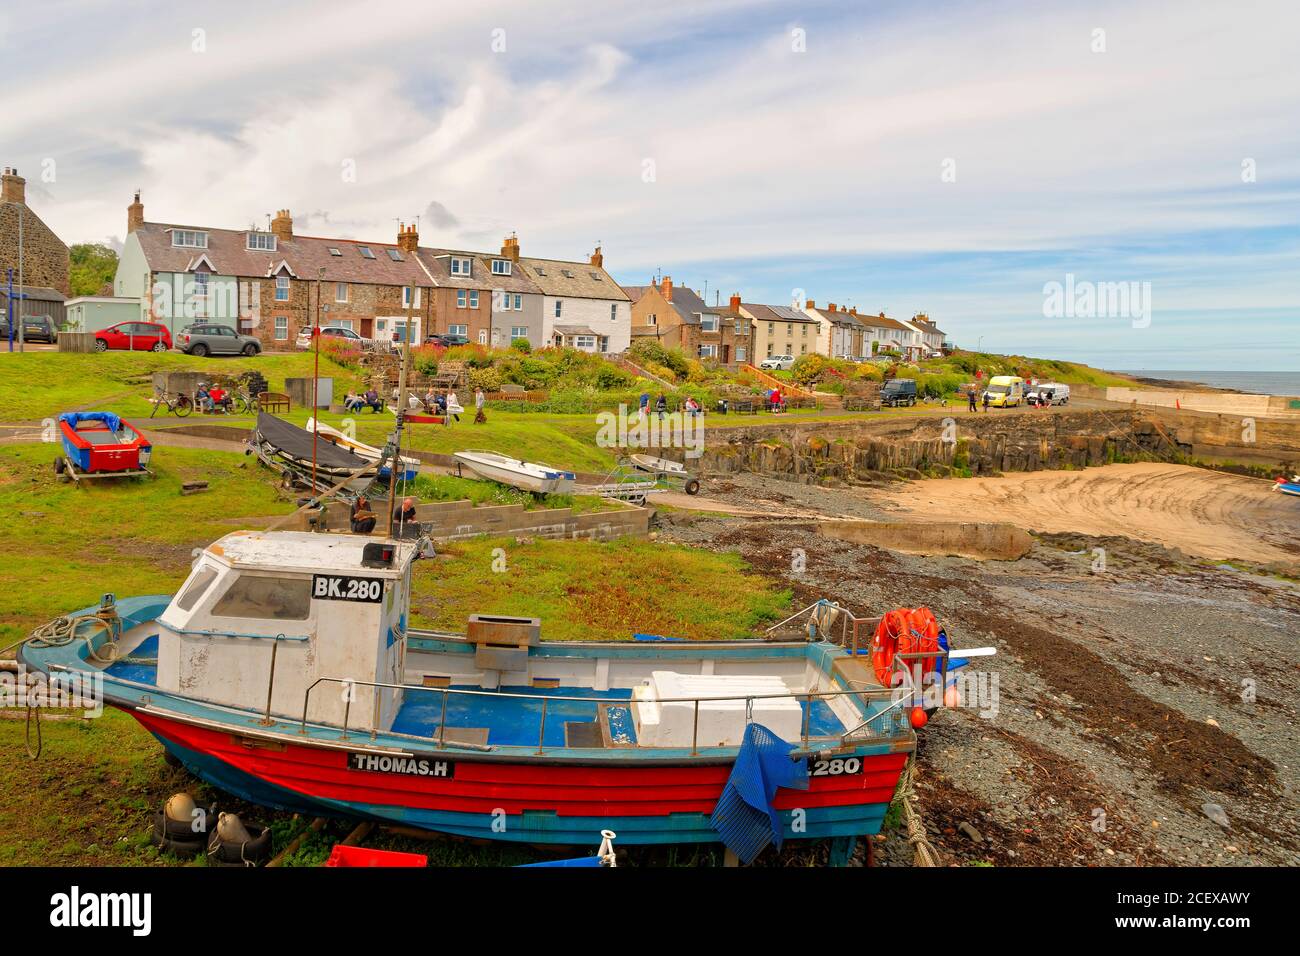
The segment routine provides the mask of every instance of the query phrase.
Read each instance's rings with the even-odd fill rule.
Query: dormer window
[[[510,260],[498,259],[493,259],[491,263],[491,270],[494,275],[511,275],[512,271],[512,263]]]
[[[172,231],[172,246],[177,247],[208,248],[208,234],[202,231],[177,229]]]
[[[467,257],[459,257],[453,256],[450,260],[450,274],[454,276],[469,277],[472,275],[472,260]]]
[[[364,258],[371,259],[375,258],[374,254],[370,248],[366,246],[356,246],[357,250]]]
[[[251,251],[277,251],[277,238],[275,234],[262,232],[249,232],[246,237],[246,248]]]

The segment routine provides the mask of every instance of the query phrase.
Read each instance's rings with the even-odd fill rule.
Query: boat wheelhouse
[[[876,681],[870,659],[821,640],[696,642],[668,640],[544,642],[538,620],[474,615],[464,635],[412,628],[407,614],[417,543],[340,534],[240,531],[207,547],[176,595],[122,599],[109,610],[89,609],[75,620],[81,639],[54,646],[31,640],[20,651],[23,663],[46,672],[102,678],[105,702],[132,713],[187,769],[225,791],[266,806],[306,813],[368,819],[481,838],[547,844],[584,845],[601,829],[614,829],[625,844],[716,842],[721,838],[710,822],[751,723],[763,725],[793,747],[789,759],[808,764],[808,790],[777,790],[773,803],[788,839],[843,837],[877,833],[915,739],[906,708]]]

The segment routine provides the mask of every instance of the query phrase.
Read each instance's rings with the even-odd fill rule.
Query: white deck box
[[[698,675],[654,670],[650,679],[634,689],[633,708],[639,745],[654,747],[691,747],[695,730],[695,706],[691,701],[663,703],[675,698],[702,698],[739,696],[734,699],[700,701],[699,706],[698,747],[740,746],[746,726],[746,696],[789,694],[791,690],[779,676],[722,675]],[[802,736],[802,707],[793,696],[753,700],[752,719],[793,744]]]

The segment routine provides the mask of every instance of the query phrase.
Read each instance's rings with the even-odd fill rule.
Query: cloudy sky
[[[641,285],[660,270],[680,284],[754,301],[787,302],[795,295],[903,317],[925,310],[962,346],[1078,359],[1121,369],[1300,369],[1300,3],[1286,2],[949,3],[620,0],[448,4],[421,2],[92,3],[79,0],[9,1],[0,8],[0,50],[11,80],[0,117],[0,158],[27,177],[29,205],[67,241],[121,241],[132,190],[141,188],[149,220],[241,228],[289,207],[299,233],[394,241],[398,220],[419,220],[423,244],[493,249],[514,230],[525,254],[580,259],[601,241],[607,266],[621,282]],[[1131,308],[1046,316],[1044,287],[1072,276],[1076,291],[1104,283],[1136,283]]]

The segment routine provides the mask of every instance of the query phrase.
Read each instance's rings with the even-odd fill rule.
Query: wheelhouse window
[[[305,620],[309,616],[311,600],[310,579],[303,577],[288,577],[245,573],[240,575],[218,600],[212,610],[213,616],[283,620]]]
[[[197,571],[180,595],[176,603],[178,608],[185,611],[191,611],[199,600],[208,589],[217,576],[217,570],[209,566],[204,566]]]

